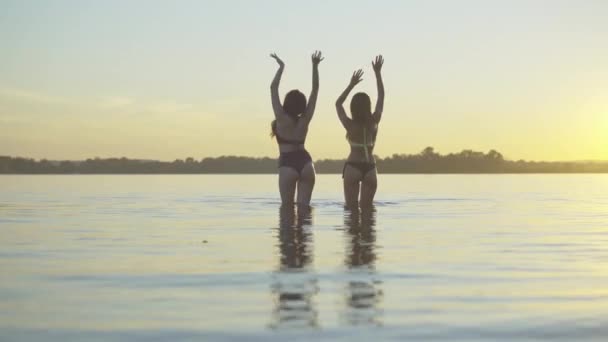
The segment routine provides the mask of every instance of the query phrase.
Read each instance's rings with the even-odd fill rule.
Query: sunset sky
[[[317,107],[306,145],[314,158],[346,158],[349,149],[333,104],[356,68],[365,69],[364,81],[356,88],[377,97],[370,61],[379,52],[385,56],[386,104],[375,153],[383,157],[398,153],[416,153],[430,145],[442,153],[497,149],[510,159],[561,160],[608,160],[608,1],[352,1],[0,1],[0,155],[55,159],[80,159],[98,156],[172,160],[178,158],[229,155],[278,156],[277,145],[269,136],[272,115],[269,86],[277,65],[268,55],[275,51],[286,63],[280,95],[296,87],[308,95],[311,85],[310,53],[320,49],[326,57],[320,66],[321,84]]]

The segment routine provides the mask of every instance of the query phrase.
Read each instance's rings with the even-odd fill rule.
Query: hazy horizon
[[[385,157],[397,153],[414,154],[431,145],[444,154],[463,150],[500,151],[507,159],[549,161],[606,161],[608,155],[608,1],[407,1],[313,1],[303,3],[231,1],[129,1],[58,1],[38,3],[0,0],[3,10],[0,14],[0,155],[57,160],[120,157],[160,160],[224,156],[277,157],[276,142],[269,137],[272,116],[269,87],[276,65],[267,55],[274,51],[287,63],[280,90],[282,96],[293,87],[310,92],[310,52],[320,49],[326,57],[320,67],[321,84],[317,109],[306,144],[314,159],[345,159],[349,150],[333,104],[355,68],[363,68],[366,73],[357,91],[367,91],[374,100],[376,95],[370,61],[379,52],[385,56],[386,105],[375,154]]]
[[[0,155],[0,157],[21,158],[38,160],[59,161],[84,161],[88,159],[116,159],[125,158],[131,160],[169,162],[173,162],[177,160],[185,160],[188,158],[192,158],[196,161],[200,161],[206,158],[234,157],[239,158],[257,158],[261,159],[266,158],[276,159],[277,155],[261,155],[257,156],[233,155],[199,156],[187,155],[189,156],[178,156],[174,158],[165,159],[157,158],[139,158],[118,154],[120,155],[96,156],[90,156],[79,159],[54,159],[43,157],[36,157],[17,155]],[[561,162],[578,163],[604,163],[608,162],[608,159],[597,159],[575,160],[548,160],[515,158],[505,157],[505,160],[514,161],[523,160],[529,162],[553,162],[557,163]],[[417,153],[396,153],[379,156],[380,155],[374,155],[377,157],[382,159],[389,158],[396,154],[399,155],[417,155],[420,151]],[[317,158],[313,156],[313,160],[346,160],[346,157],[324,158]],[[465,150],[471,150],[469,149],[461,149],[463,150],[443,153],[440,151],[435,151],[443,155],[457,154]],[[487,151],[474,151],[477,152],[489,152]]]

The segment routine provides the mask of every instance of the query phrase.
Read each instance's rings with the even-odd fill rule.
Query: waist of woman
[[[364,149],[351,146],[351,150],[349,155],[347,159],[347,161],[359,162],[366,162],[375,163],[375,160],[373,154],[373,149],[369,149],[365,150]]]
[[[286,153],[300,151],[306,151],[305,146],[304,144],[279,144],[279,152],[282,153]]]

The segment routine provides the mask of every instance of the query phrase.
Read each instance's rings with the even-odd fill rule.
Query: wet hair
[[[360,92],[355,94],[352,98],[350,106],[352,118],[354,122],[362,124],[367,124],[372,122],[371,102],[370,98],[365,92]]]
[[[283,109],[285,113],[297,121],[304,112],[307,105],[307,101],[306,97],[303,93],[296,89],[295,89],[288,92],[285,96],[283,103]],[[271,137],[276,136],[277,128],[277,124],[276,119],[271,122]]]

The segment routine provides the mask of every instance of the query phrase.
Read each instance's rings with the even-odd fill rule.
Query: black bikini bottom
[[[279,167],[291,167],[300,174],[304,166],[313,161],[310,155],[306,150],[298,150],[291,152],[281,152],[279,158]]]
[[[344,165],[343,169],[343,173],[342,175],[344,179],[344,172],[347,165],[349,165],[357,169],[361,172],[362,176],[362,180],[365,177],[368,172],[374,170],[376,166],[375,163],[363,162],[353,162],[347,161]]]

